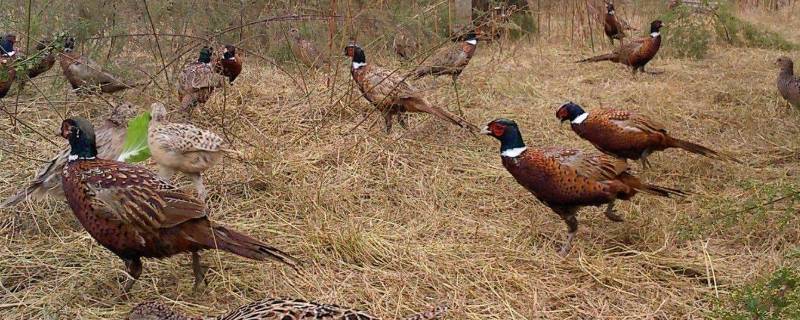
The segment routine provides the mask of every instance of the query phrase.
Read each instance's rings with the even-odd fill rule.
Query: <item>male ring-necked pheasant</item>
[[[160,103],[152,103],[151,119],[148,131],[148,144],[153,160],[158,164],[160,176],[165,179],[169,179],[178,171],[190,177],[194,183],[201,201],[205,201],[207,194],[203,181],[202,174],[221,160],[223,153],[239,153],[234,150],[228,149],[224,140],[213,132],[201,129],[191,124],[177,123],[169,123],[166,118],[167,114],[164,105]]]
[[[782,97],[794,107],[800,110],[800,80],[794,75],[793,66],[793,62],[791,58],[784,56],[777,58],[776,63],[780,68],[777,80],[777,87]]]
[[[660,151],[670,148],[678,148],[714,159],[721,160],[729,160],[739,162],[736,159],[697,144],[670,136],[665,127],[645,116],[634,112],[609,108],[596,108],[589,112],[584,111],[579,105],[570,102],[561,106],[557,111],[556,116],[561,122],[570,121],[572,130],[582,138],[588,141],[601,151],[622,158],[634,160],[641,160],[643,167],[649,167],[648,156],[656,151]]]
[[[214,61],[214,68],[216,72],[228,78],[229,83],[232,84],[234,80],[238,77],[242,70],[242,61],[241,57],[237,54],[235,46],[228,44],[223,47],[223,56]]]
[[[0,41],[0,98],[5,97],[9,91],[16,77],[16,71],[13,64],[16,58],[16,50],[14,46],[16,41],[16,36],[12,34],[6,34]]]
[[[265,299],[244,305],[226,314],[211,318],[221,320],[310,320],[314,319],[335,320],[379,320],[379,318],[358,310],[331,304],[324,304],[294,299]],[[201,319],[198,317],[190,317],[176,312],[169,307],[157,301],[151,301],[142,303],[133,308],[127,319],[132,320],[186,320]],[[448,309],[441,305],[435,309],[405,317],[404,320],[430,320],[442,318]]]
[[[441,48],[431,56],[427,63],[417,68],[414,72],[414,79],[418,79],[428,75],[438,76],[441,75],[451,75],[453,87],[456,94],[457,101],[460,109],[460,100],[457,81],[460,75],[469,63],[475,53],[477,46],[477,37],[474,32],[470,32],[463,36],[463,41],[451,46],[446,46]]]
[[[574,149],[560,148],[537,149],[529,148],[524,144],[519,128],[514,121],[506,119],[497,119],[489,123],[481,132],[494,137],[501,142],[501,158],[504,166],[518,182],[563,219],[567,225],[568,231],[566,241],[559,252],[562,256],[568,254],[578,226],[577,213],[581,207],[608,204],[605,214],[608,219],[619,222],[623,219],[612,211],[616,200],[629,200],[639,192],[666,197],[685,194],[681,191],[657,186],[644,183],[629,173],[626,160],[601,153],[589,153]]]
[[[59,62],[63,73],[75,91],[80,94],[92,93],[98,90],[103,93],[112,93],[138,86],[144,83],[135,84],[124,82],[113,75],[104,71],[100,65],[88,57],[81,55],[75,51],[75,39],[71,37],[65,40],[64,48],[64,52],[59,55]]]
[[[623,44],[623,40],[626,36],[622,23],[617,19],[614,4],[610,2],[606,2],[606,7],[607,11],[604,17],[604,32],[608,38],[612,46],[614,45],[614,39],[618,40]]]
[[[655,57],[661,45],[661,38],[660,29],[664,26],[661,20],[654,20],[650,26],[650,36],[630,41],[621,45],[611,53],[597,56],[578,61],[579,62],[589,62],[610,61],[623,64],[631,67],[634,75],[639,71],[645,72],[645,65]]]
[[[194,107],[200,104],[204,104],[211,96],[215,89],[224,85],[223,77],[215,72],[211,66],[212,50],[209,46],[205,46],[200,50],[198,60],[185,66],[179,77],[177,86],[181,105],[180,110],[190,115]]]
[[[24,88],[25,84],[28,80],[32,79],[50,70],[56,61],[56,55],[52,51],[50,46],[52,41],[45,39],[40,41],[36,46],[36,52],[32,55],[41,55],[40,59],[36,65],[31,68],[27,70],[27,78],[21,77],[18,86],[19,84],[20,89]]]
[[[42,199],[46,194],[63,200],[64,195],[62,187],[62,172],[70,152],[70,148],[66,147],[41,169],[34,179],[25,189],[21,190],[0,204],[0,208],[10,207],[28,199]],[[128,102],[116,105],[111,113],[99,127],[96,132],[96,143],[99,157],[103,159],[116,159],[122,152],[127,131],[128,121],[136,115],[136,107]]]
[[[384,115],[387,134],[391,130],[394,115],[398,115],[398,122],[406,128],[406,112],[420,112],[427,113],[471,131],[477,131],[477,127],[469,123],[465,120],[445,110],[431,105],[415,88],[405,81],[402,75],[392,72],[374,64],[368,64],[363,49],[357,45],[352,43],[345,47],[345,55],[352,57],[351,75],[366,99],[378,108]]]
[[[120,257],[125,263],[130,279],[126,280],[123,290],[127,294],[142,271],[141,257],[163,258],[186,252],[192,254],[192,263],[195,279],[195,290],[204,280],[205,269],[201,266],[199,251],[210,249],[219,249],[248,258],[261,261],[274,260],[284,263],[297,270],[297,261],[287,254],[250,237],[210,221],[204,204],[194,197],[179,190],[169,182],[144,167],[126,163],[98,158],[95,134],[91,123],[82,118],[70,118],[63,121],[60,134],[70,142],[70,154],[63,172],[62,184],[68,204],[81,224],[96,241]]]

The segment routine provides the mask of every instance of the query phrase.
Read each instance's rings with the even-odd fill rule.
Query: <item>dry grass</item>
[[[345,96],[342,103],[331,104],[322,74],[306,77],[310,97],[282,73],[251,58],[237,84],[199,110],[202,125],[221,132],[223,117],[230,137],[245,154],[245,160],[228,159],[209,174],[211,218],[281,247],[306,261],[303,276],[277,264],[253,262],[221,252],[206,252],[205,260],[211,267],[208,288],[193,294],[188,254],[164,260],[148,260],[130,301],[121,300],[117,278],[123,275],[121,261],[84,233],[65,204],[54,201],[27,202],[15,209],[0,211],[0,319],[91,319],[122,318],[136,302],[160,298],[191,314],[214,314],[263,297],[295,297],[358,307],[391,319],[446,301],[452,306],[451,319],[484,319],[701,318],[733,289],[789,263],[800,239],[798,203],[792,199],[747,211],[741,210],[798,189],[800,134],[798,114],[781,100],[774,87],[776,51],[715,47],[708,59],[697,61],[657,58],[651,65],[666,74],[633,78],[625,68],[610,64],[579,65],[570,62],[591,53],[562,45],[522,42],[499,55],[493,45],[481,44],[477,56],[462,77],[461,98],[467,119],[481,124],[500,116],[517,120],[530,146],[559,145],[592,148],[555,120],[554,109],[567,99],[592,107],[605,105],[641,111],[667,124],[675,134],[739,156],[744,165],[712,161],[675,150],[652,156],[653,170],[638,173],[647,181],[692,192],[692,196],[680,201],[642,196],[617,208],[628,221],[617,224],[607,221],[596,207],[583,210],[576,246],[565,260],[554,253],[566,229],[556,215],[516,184],[500,163],[496,140],[471,135],[426,116],[413,116],[411,128],[385,135],[378,115],[353,91],[348,73],[340,69],[334,97]],[[2,142],[21,156],[46,159],[65,143],[53,146],[25,128],[16,135],[4,119]],[[0,194],[8,196],[35,173],[41,164],[4,152],[0,164]],[[61,121],[57,114],[31,102],[43,100],[28,92],[22,98],[22,119],[41,132],[51,133]],[[454,95],[445,78],[419,82],[434,103],[455,109]],[[100,114],[102,103],[66,103],[70,114]],[[128,92],[125,97],[145,108],[160,94]],[[394,58],[367,53],[369,61],[394,65]],[[773,24],[788,21],[795,13],[762,18]],[[66,86],[60,86],[51,99],[64,101]],[[14,97],[1,101],[8,108]]]

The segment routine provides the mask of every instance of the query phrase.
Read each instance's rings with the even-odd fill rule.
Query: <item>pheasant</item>
[[[414,56],[419,48],[419,44],[405,29],[398,26],[393,39],[392,46],[395,53],[403,59],[407,60]]]
[[[614,43],[614,39],[616,39],[623,43],[623,38],[626,37],[623,26],[617,18],[615,14],[615,9],[613,3],[607,1],[606,6],[607,12],[604,18],[604,31],[610,42],[613,47]]]
[[[653,74],[656,72],[649,72],[645,71],[645,66],[657,53],[661,44],[660,28],[664,26],[660,20],[651,21],[650,34],[648,37],[637,39],[621,45],[610,54],[601,55],[578,61],[579,63],[588,62],[610,61],[623,64],[631,67],[634,75],[639,71]]]
[[[315,319],[338,320],[378,320],[378,318],[361,311],[332,304],[323,304],[294,299],[264,299],[240,307],[226,314],[210,319],[227,320],[308,320]],[[174,311],[169,307],[157,301],[143,302],[134,307],[128,316],[127,320],[189,320],[198,318],[186,316]],[[442,318],[448,309],[444,306],[439,306],[432,310],[415,314],[402,319],[406,320],[429,320]]]
[[[62,172],[70,152],[70,148],[65,148],[40,170],[34,179],[25,189],[21,190],[0,204],[0,208],[12,207],[27,199],[42,199],[46,194],[63,200],[64,197],[61,183],[62,177]],[[97,131],[96,140],[99,157],[105,159],[116,159],[122,152],[127,130],[128,121],[136,115],[136,107],[129,103],[123,103],[116,106]]]
[[[211,64],[212,49],[206,46],[200,50],[198,61],[189,64],[184,68],[178,79],[178,85],[179,99],[181,104],[180,111],[191,114],[192,109],[199,104],[205,103],[211,96],[215,88],[223,86],[222,77],[214,72]]]
[[[52,42],[48,40],[43,40],[38,43],[36,47],[36,51],[35,55],[41,55],[41,57],[37,57],[38,62],[31,68],[27,70],[27,78],[20,78],[19,85],[20,89],[24,88],[25,84],[28,80],[32,79],[50,70],[55,63],[56,59],[56,55],[52,52],[50,47],[48,47]]]
[[[617,222],[624,220],[613,212],[613,207],[616,200],[629,200],[639,192],[665,197],[686,195],[682,191],[643,183],[637,178],[629,173],[626,160],[601,153],[589,153],[578,150],[563,148],[529,149],[524,143],[519,128],[514,121],[506,119],[496,119],[488,124],[481,132],[494,137],[501,142],[501,158],[504,166],[518,182],[563,219],[567,225],[568,231],[566,240],[558,253],[564,257],[570,251],[573,239],[578,228],[577,213],[582,206],[599,206],[607,203],[605,214],[608,219]]]
[[[469,63],[474,54],[477,47],[477,38],[475,32],[471,32],[464,35],[463,41],[454,46],[445,47],[441,48],[435,53],[431,57],[428,64],[421,66],[414,71],[414,79],[418,79],[428,75],[436,76],[449,74],[452,78],[452,82],[459,108],[461,104],[458,90],[457,79]]]
[[[16,40],[16,36],[12,34],[6,34],[0,42],[0,99],[6,96],[10,89],[16,77],[16,71],[13,64],[16,58],[16,51],[14,47]]]
[[[232,45],[225,45],[223,51],[223,56],[221,59],[217,59],[214,64],[214,68],[216,72],[228,78],[230,84],[233,84],[233,82],[238,76],[242,70],[242,61],[240,56],[236,52],[236,47]]]
[[[291,46],[292,53],[297,59],[308,67],[320,69],[329,63],[324,55],[322,55],[313,42],[303,38],[297,28],[290,28],[289,34],[293,42]]]
[[[219,162],[224,152],[233,153],[239,152],[227,148],[225,141],[217,135],[209,131],[198,128],[191,124],[175,123],[169,123],[166,119],[166,109],[162,103],[152,103],[151,119],[148,131],[148,144],[153,160],[158,164],[160,176],[165,179],[170,179],[176,171],[182,172],[193,180],[201,201],[205,201],[207,194],[201,174]]]
[[[783,98],[787,101],[794,107],[800,110],[800,80],[794,75],[793,66],[793,62],[789,57],[783,56],[777,59],[776,63],[781,69],[778,75],[777,82],[778,90]]]
[[[570,121],[572,130],[582,138],[590,142],[600,151],[622,158],[641,161],[642,166],[646,168],[650,166],[647,157],[655,151],[660,151],[670,148],[678,148],[714,159],[723,160],[740,161],[731,157],[697,144],[670,136],[664,126],[638,113],[610,108],[596,108],[590,113],[586,112],[577,104],[570,102],[561,106],[556,112],[556,116],[561,122]]]
[[[98,88],[101,93],[112,93],[135,87],[142,84],[126,83],[110,73],[103,71],[101,66],[93,60],[74,51],[75,39],[71,37],[65,40],[64,52],[59,55],[59,63],[63,73],[75,91],[79,94],[96,93]]]
[[[355,44],[351,44],[345,47],[345,55],[352,58],[351,75],[365,98],[378,108],[383,113],[387,133],[391,132],[394,116],[398,114],[398,121],[402,127],[406,127],[406,112],[421,112],[431,114],[441,119],[452,123],[460,127],[465,128],[473,132],[477,131],[477,127],[443,109],[433,106],[412,86],[406,82],[402,76],[373,64],[367,64],[365,54],[362,48]]]
[[[199,251],[209,249],[220,249],[241,256],[259,261],[274,260],[284,263],[298,271],[298,260],[279,250],[229,228],[210,221],[204,204],[195,198],[179,190],[169,182],[160,178],[156,174],[141,166],[98,158],[95,133],[91,123],[84,119],[75,117],[63,120],[60,134],[70,142],[70,154],[63,172],[62,184],[68,204],[81,224],[96,241],[120,257],[125,263],[130,278],[124,282],[123,291],[126,295],[142,272],[142,257],[163,258],[190,251],[195,279],[195,290],[204,279],[204,270],[200,263]]]

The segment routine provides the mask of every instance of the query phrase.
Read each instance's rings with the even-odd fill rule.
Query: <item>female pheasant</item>
[[[656,151],[660,151],[670,148],[679,148],[714,159],[738,161],[738,160],[697,144],[672,137],[662,125],[638,113],[610,108],[596,108],[590,113],[586,112],[577,104],[570,102],[561,106],[556,112],[556,116],[561,122],[570,121],[572,130],[582,138],[590,142],[601,151],[622,158],[634,160],[641,160],[643,167],[649,167],[648,156]]]
[[[409,34],[405,27],[398,25],[395,31],[395,34],[393,38],[392,45],[393,51],[401,58],[405,60],[411,59],[416,53],[419,48],[419,43],[415,40],[413,36]]]
[[[800,80],[794,75],[793,66],[793,62],[791,58],[785,56],[781,56],[776,60],[776,64],[780,67],[780,70],[777,79],[777,84],[778,90],[782,97],[791,105],[799,110],[800,110]]]
[[[220,74],[228,78],[230,84],[233,84],[233,81],[238,77],[242,70],[242,61],[240,56],[236,52],[236,47],[229,44],[224,46],[223,51],[223,55],[221,59],[215,60],[214,67],[215,71]]]
[[[148,144],[153,160],[158,164],[160,176],[165,179],[170,179],[176,171],[182,172],[193,180],[201,201],[205,201],[207,194],[203,181],[202,173],[210,168],[220,161],[224,152],[235,153],[239,152],[227,148],[225,141],[220,137],[212,132],[201,129],[191,124],[175,123],[169,123],[166,119],[166,109],[162,103],[152,103],[151,119],[148,131]]]
[[[6,34],[0,42],[0,99],[6,96],[10,89],[16,77],[16,71],[13,64],[16,58],[16,51],[14,47],[16,40],[16,36],[12,34]]]
[[[398,121],[405,129],[406,125],[406,112],[421,112],[431,114],[439,118],[471,131],[477,131],[477,127],[471,124],[455,115],[440,108],[432,106],[415,88],[406,82],[402,76],[373,64],[367,64],[365,54],[362,48],[352,43],[345,48],[345,55],[352,57],[351,75],[366,99],[378,108],[384,115],[387,134],[391,129],[394,115],[398,115]]]
[[[323,304],[294,299],[264,299],[240,307],[227,314],[212,318],[220,320],[310,320],[314,319],[337,320],[379,320],[379,318],[360,311],[331,304]],[[140,304],[133,308],[127,319],[132,320],[184,320],[201,319],[194,317],[190,317],[177,313],[167,306],[157,301],[151,301]],[[444,305],[432,310],[408,316],[403,320],[429,320],[442,318],[448,309]]]
[[[504,166],[518,182],[563,219],[567,225],[568,231],[566,241],[558,253],[564,256],[570,251],[572,242],[578,227],[577,213],[581,207],[608,204],[605,214],[608,219],[618,222],[624,220],[613,212],[613,207],[616,200],[629,200],[639,192],[665,197],[676,195],[685,195],[682,191],[643,183],[637,178],[629,173],[626,160],[600,153],[587,153],[579,150],[562,148],[528,149],[524,143],[519,128],[514,121],[506,119],[496,119],[488,124],[481,132],[494,137],[501,142],[501,158]]]
[[[623,64],[631,67],[634,75],[639,71],[645,72],[645,66],[657,53],[661,44],[660,28],[664,26],[661,20],[656,20],[651,23],[649,36],[644,38],[637,39],[621,45],[611,53],[585,59],[577,62],[589,62],[610,61]]]
[[[24,88],[26,82],[50,70],[56,61],[56,55],[52,53],[51,40],[40,40],[36,47],[36,51],[35,55],[40,57],[37,57],[38,61],[33,67],[27,70],[27,78],[20,78],[19,85],[20,89]]]
[[[454,46],[448,46],[440,48],[436,53],[434,53],[426,64],[416,69],[414,73],[414,78],[418,79],[428,75],[438,76],[441,75],[451,75],[454,85],[458,77],[463,71],[469,63],[474,54],[477,47],[477,38],[475,32],[470,32],[464,36],[464,40]]]
[[[135,87],[142,84],[127,83],[107,72],[103,71],[101,66],[93,60],[74,51],[75,39],[71,37],[65,40],[64,48],[64,52],[59,55],[59,62],[63,73],[77,94],[83,94],[96,93],[98,90],[103,93],[112,93]]]
[[[111,160],[99,159],[94,130],[90,122],[82,118],[70,118],[63,121],[60,134],[70,142],[70,154],[63,172],[62,184],[68,203],[78,220],[96,241],[123,259],[131,279],[126,280],[123,289],[127,294],[142,271],[141,257],[163,258],[186,252],[191,252],[196,290],[204,279],[204,270],[200,263],[199,251],[210,249],[219,249],[248,258],[261,261],[272,259],[284,263],[297,270],[297,260],[285,253],[262,242],[210,221],[207,216],[207,209],[202,202],[183,192],[144,167]]]
[[[178,79],[177,87],[181,106],[180,110],[190,115],[193,108],[199,104],[205,103],[211,96],[215,88],[223,86],[223,81],[221,76],[215,73],[211,65],[212,49],[205,45],[200,51],[198,60],[185,66]]]
[[[289,35],[292,41],[291,50],[296,59],[311,68],[322,69],[326,64],[330,64],[327,59],[317,48],[314,43],[309,40],[303,38],[300,32],[297,28],[291,28],[289,31]]]
[[[60,152],[48,163],[42,168],[31,183],[24,189],[10,197],[0,204],[0,208],[10,207],[31,198],[41,200],[46,194],[63,200],[64,195],[61,183],[62,179],[62,173],[71,149],[67,147]],[[127,131],[128,121],[136,115],[136,107],[128,102],[116,105],[108,117],[98,129],[96,135],[96,142],[98,149],[98,156],[103,159],[116,159],[122,151]]]

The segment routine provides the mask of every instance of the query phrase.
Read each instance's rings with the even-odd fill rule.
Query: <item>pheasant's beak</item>
[[[480,132],[481,134],[490,135],[493,133],[489,130],[488,125],[482,128]]]

